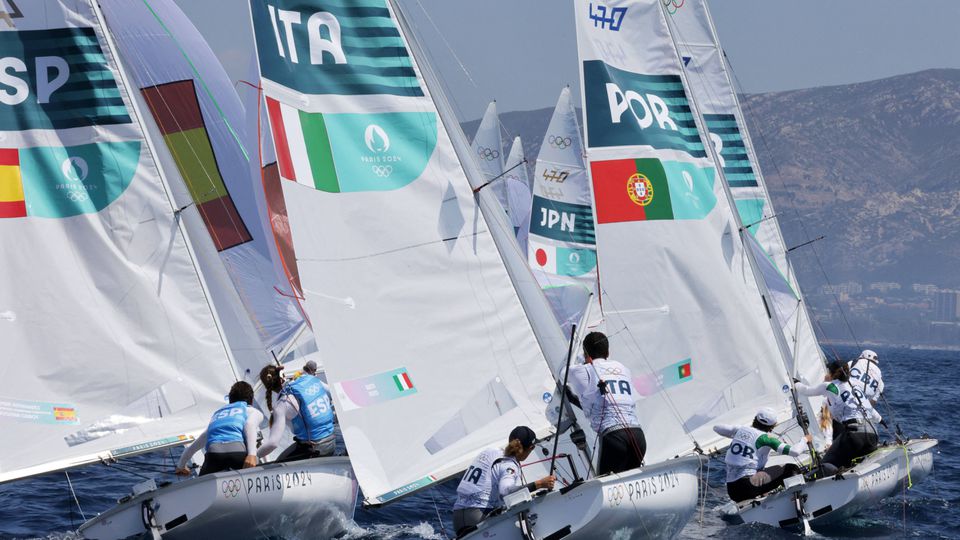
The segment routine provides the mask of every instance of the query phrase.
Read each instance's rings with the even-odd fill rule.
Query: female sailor
[[[235,383],[230,389],[228,396],[229,404],[222,407],[213,414],[207,429],[183,452],[176,469],[176,475],[187,476],[191,473],[187,466],[188,462],[202,447],[205,451],[204,462],[199,474],[203,475],[226,470],[234,470],[256,466],[256,439],[259,426],[263,420],[263,414],[252,406],[254,391],[249,383],[241,381]]]
[[[463,536],[481,522],[489,511],[499,506],[502,497],[521,489],[553,489],[555,476],[547,476],[530,483],[524,483],[520,462],[526,459],[535,447],[535,434],[532,429],[526,426],[518,426],[510,432],[506,449],[490,448],[482,451],[467,470],[457,488],[457,498],[453,508],[453,524],[457,537]]]
[[[261,370],[260,379],[266,390],[267,407],[272,413],[270,421],[270,432],[257,453],[260,458],[270,454],[279,444],[288,424],[292,427],[295,443],[283,451],[276,461],[285,462],[333,455],[336,448],[336,442],[334,432],[334,412],[327,385],[320,379],[312,375],[305,373],[290,381],[285,380],[282,374],[282,368],[270,364]],[[275,405],[273,401],[273,393],[280,394]]]
[[[834,361],[827,365],[828,372],[823,383],[813,386],[797,383],[796,388],[799,394],[810,396],[818,395],[826,397],[827,405],[833,418],[837,421],[841,432],[835,435],[833,443],[824,455],[822,461],[825,475],[835,474],[838,469],[850,466],[853,461],[874,451],[878,445],[878,436],[873,422],[880,421],[880,416],[860,390],[850,384],[850,372],[847,364],[839,361]]]
[[[764,468],[771,451],[796,457],[801,454],[800,449],[784,443],[769,434],[777,423],[776,411],[766,406],[758,411],[751,426],[717,425],[713,428],[716,433],[733,439],[725,455],[727,491],[732,501],[739,502],[762,496],[783,484],[783,480],[799,472],[800,468],[794,464],[789,464]],[[807,441],[811,440],[810,435],[806,435]]]

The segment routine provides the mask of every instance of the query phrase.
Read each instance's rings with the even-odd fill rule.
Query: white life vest
[[[869,401],[858,388],[854,387],[848,382],[834,380],[827,387],[828,392],[826,393],[827,403],[832,417],[840,423],[853,420],[879,419],[879,415],[875,411]],[[837,392],[830,389],[832,385]]]
[[[501,448],[488,448],[480,453],[464,474],[457,488],[457,499],[452,509],[471,508],[479,508],[488,509],[498,507],[501,501],[499,486],[504,476],[510,476],[511,485],[522,485],[520,463],[511,457],[505,457]]]
[[[862,392],[867,399],[872,401],[877,400],[884,387],[880,368],[876,363],[863,358],[859,358],[848,363],[850,370],[850,385]]]
[[[576,366],[586,375],[579,393],[584,412],[589,416],[592,429],[599,434],[610,429],[640,426],[635,407],[636,394],[630,370],[618,361],[604,359],[596,359],[590,365]],[[602,393],[597,385],[601,379],[605,382],[606,393]]]
[[[726,482],[732,482],[744,477],[751,476],[764,468],[771,451],[778,451],[784,454],[789,454],[790,447],[775,437],[750,426],[743,426],[738,428],[725,455],[726,473]]]

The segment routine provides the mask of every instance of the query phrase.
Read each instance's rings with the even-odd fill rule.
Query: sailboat
[[[557,436],[548,414],[556,408],[556,375],[562,371],[569,345],[514,239],[514,229],[489,187],[430,68],[395,1],[366,0],[361,8],[336,0],[288,2],[256,0],[252,10],[262,80],[307,311],[315,325],[344,438],[367,507],[388,504],[461,474],[482,449],[501,444],[514,425],[528,425],[542,438]],[[684,525],[696,506],[700,457],[667,458],[642,469],[583,480],[589,469],[573,444],[562,444],[578,455],[562,466],[563,489],[520,502],[482,523],[469,537],[589,538],[601,531],[640,530],[651,537],[670,537]]]
[[[584,162],[584,150],[579,127],[569,88],[564,88],[559,97],[537,157],[533,181],[532,207],[527,250],[528,263],[541,284],[558,320],[566,328],[580,321],[588,308],[587,303],[597,286],[595,227],[590,186]],[[587,322],[596,326],[596,321]]]
[[[694,96],[699,103],[715,154],[722,167],[723,177],[734,197],[743,224],[750,234],[746,238],[758,264],[759,280],[768,288],[774,313],[789,349],[786,366],[794,375],[812,383],[822,380],[824,360],[794,273],[786,256],[787,252],[743,117],[706,0],[689,0],[668,10],[670,27],[683,61]],[[938,441],[931,439],[904,439],[898,432],[896,442],[884,445],[840,476],[819,479],[812,482],[794,481],[790,487],[760,499],[731,506],[726,512],[735,521],[758,522],[784,527],[800,526],[808,533],[811,524],[833,523],[845,519],[899,491],[901,487],[920,481],[931,472]],[[819,413],[819,403],[815,401],[806,408],[809,414]]]
[[[485,111],[471,145],[478,167],[513,225],[517,241],[523,251],[526,247],[527,221],[530,209],[530,187],[525,166],[522,144],[518,136],[514,139],[510,152],[504,157],[500,122],[497,110],[496,101],[492,101]]]
[[[192,113],[189,133],[181,133],[151,117],[146,83],[132,74],[145,51],[120,45],[113,30],[126,9],[132,18],[124,30],[140,28],[170,52],[178,55],[177,43],[194,41],[183,17],[170,2],[143,4],[108,2],[112,20],[107,20],[98,2],[45,0],[21,4],[17,14],[7,18],[2,35],[8,60],[24,67],[17,97],[3,104],[3,234],[0,338],[17,362],[4,363],[0,426],[19,443],[3,450],[0,480],[4,482],[96,463],[107,464],[189,443],[207,424],[209,414],[223,404],[225,390],[263,360],[265,349],[250,321],[248,314],[221,257],[241,229],[214,212],[204,215],[189,192],[196,166],[207,166],[207,181],[224,171],[221,131],[239,123],[236,106],[221,101],[223,115],[210,115],[211,101],[221,84],[206,64],[213,55],[193,56],[195,72],[184,71],[185,57],[152,66],[192,82],[189,92],[161,93],[179,127],[180,113]],[[215,474],[164,487],[151,480],[140,484],[121,504],[83,525],[80,532],[87,538],[120,538],[143,533],[172,538],[206,533],[273,534],[284,529],[282,521],[305,513],[330,519],[330,532],[343,530],[343,515],[351,516],[357,489],[346,457],[324,461],[279,465]],[[173,157],[171,138],[196,159]],[[199,192],[225,207],[223,183],[215,193]],[[247,341],[234,341],[241,332],[249,332]]]

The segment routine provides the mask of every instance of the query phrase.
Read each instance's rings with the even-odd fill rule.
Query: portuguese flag
[[[688,361],[678,366],[678,376],[681,381],[688,378],[692,376],[691,362]]]
[[[597,213],[596,219],[598,224],[639,221],[675,219],[666,172],[660,160],[653,158],[641,158],[591,162],[591,169]]]

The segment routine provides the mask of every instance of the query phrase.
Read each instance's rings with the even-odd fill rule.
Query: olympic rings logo
[[[566,137],[551,135],[548,139],[549,145],[555,148],[561,149],[565,149],[572,145],[572,140],[570,137]]]
[[[670,15],[675,14],[685,4],[685,0],[662,0],[663,5],[667,10]]]
[[[487,161],[491,161],[500,157],[500,151],[486,147],[477,147],[477,154],[483,159]]]
[[[231,480],[226,480],[221,483],[221,492],[224,494],[225,498],[233,498],[237,497],[242,490],[242,480],[236,479],[229,479]]]
[[[372,170],[375,175],[381,178],[385,178],[390,176],[393,171],[393,166],[373,166]]]
[[[608,368],[604,369],[604,374],[609,375],[622,375],[622,370],[619,368],[613,367],[615,368]]]
[[[610,504],[614,506],[620,506],[623,500],[626,496],[624,487],[621,483],[620,485],[613,486],[607,489],[607,499]]]
[[[67,192],[67,198],[72,202],[78,203],[86,201],[89,199],[89,195],[84,191],[72,191]]]

